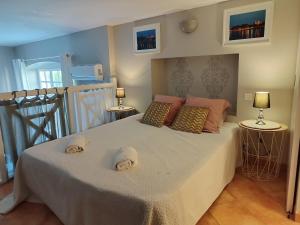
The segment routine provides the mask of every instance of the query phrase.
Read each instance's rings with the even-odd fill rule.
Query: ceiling
[[[161,15],[202,6],[218,3],[227,0],[134,0],[25,0],[0,0],[0,46],[15,46],[41,40],[59,36],[104,25],[115,25],[155,16]]]

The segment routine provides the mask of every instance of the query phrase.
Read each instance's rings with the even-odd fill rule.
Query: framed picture
[[[157,24],[153,24],[142,26],[136,27],[135,26],[133,30],[134,50],[135,53],[159,53],[160,51],[160,25],[158,22]]]
[[[223,32],[223,45],[233,44],[237,44],[255,42],[266,42],[270,41],[271,32],[273,15],[273,1],[250,5],[243,7],[228,9],[224,11]]]

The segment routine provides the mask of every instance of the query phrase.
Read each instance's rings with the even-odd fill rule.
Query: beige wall
[[[260,0],[233,0],[225,3],[190,10],[130,23],[124,24],[114,27],[114,34],[116,70],[120,85],[125,87],[127,91],[126,104],[135,106],[138,110],[143,111],[151,101],[152,94],[151,81],[151,58],[156,58],[221,54],[234,53],[240,53],[238,100],[238,116],[237,120],[256,117],[257,111],[252,108],[252,102],[243,100],[244,92],[254,92],[260,90],[267,90],[271,91],[272,108],[266,111],[266,118],[289,124],[290,116],[292,94],[292,90],[295,74],[297,45],[300,16],[300,0],[275,0],[274,15],[271,44],[253,44],[227,47],[223,47],[221,42],[222,36],[223,10],[227,8],[236,7],[250,3],[263,2]],[[132,45],[132,30],[134,26],[154,23],[161,22],[162,49],[160,54],[156,54],[134,55]],[[179,22],[189,16],[193,16],[197,18],[199,22],[199,26],[195,33],[189,34],[185,34],[181,32],[178,26]]]
[[[107,26],[108,44],[108,56],[110,64],[110,74],[111,76],[115,76],[116,72],[116,58],[115,54],[116,54],[115,46],[115,42],[114,31],[113,27],[109,26]]]

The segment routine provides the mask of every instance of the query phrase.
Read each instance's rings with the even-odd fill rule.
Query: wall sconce
[[[179,24],[179,25],[182,32],[186,33],[190,33],[194,32],[197,28],[198,27],[198,23],[197,19],[193,18],[188,19],[184,20]]]

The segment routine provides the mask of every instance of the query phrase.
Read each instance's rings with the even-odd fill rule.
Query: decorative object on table
[[[159,53],[160,51],[160,25],[161,24],[158,23],[154,24],[146,25],[144,26],[134,27],[133,32],[134,49],[135,53]]]
[[[223,45],[231,44],[255,42],[268,42],[270,39],[272,26],[273,10],[273,1],[261,3],[235,8],[229,9],[224,10],[223,31]]]
[[[257,128],[255,120],[247,120],[239,123],[240,131],[240,148],[242,156],[242,171],[245,176],[253,178],[260,180],[270,180],[275,179],[279,175],[281,163],[281,159],[283,154],[286,132],[287,134],[287,126],[282,124],[276,129],[263,129]],[[276,125],[278,123],[272,122]]]
[[[266,125],[265,121],[264,120],[263,108],[264,109],[270,108],[270,93],[268,92],[256,92],[255,95],[253,105],[254,108],[259,108],[259,112],[256,124],[261,125]]]
[[[126,96],[125,93],[125,89],[123,88],[117,88],[116,91],[116,97],[118,100],[118,107],[121,108],[123,107],[123,98],[127,97]]]
[[[182,32],[187,33],[191,33],[195,31],[197,29],[198,25],[198,20],[194,18],[191,18],[181,21],[179,25]]]
[[[122,108],[118,107],[120,106],[115,106],[113,107],[112,107],[106,110],[108,112],[111,114],[111,118],[110,121],[113,121],[114,119],[112,119],[112,115],[115,115],[115,118],[117,120],[125,118],[129,116],[135,115],[137,112],[137,111],[134,107],[126,106],[122,106]]]

